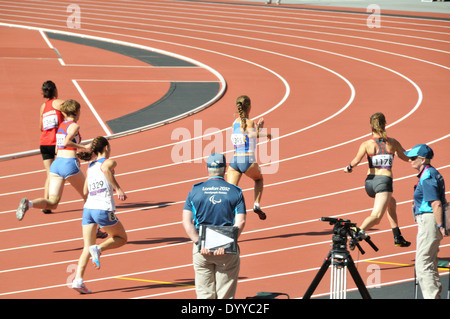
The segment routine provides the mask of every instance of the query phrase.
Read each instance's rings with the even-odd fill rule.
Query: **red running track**
[[[342,170],[354,156],[360,143],[370,135],[368,117],[375,112],[384,112],[389,122],[388,133],[399,140],[406,149],[418,143],[430,143],[436,154],[433,164],[449,180],[449,90],[450,16],[442,14],[440,19],[382,16],[380,28],[369,28],[366,23],[367,15],[327,11],[311,11],[299,6],[272,7],[215,3],[163,1],[145,3],[134,1],[76,1],[81,10],[81,29],[67,28],[69,1],[4,1],[0,4],[1,62],[4,72],[0,75],[2,107],[0,151],[2,155],[37,149],[38,142],[38,108],[42,101],[39,90],[43,81],[51,79],[57,83],[61,98],[73,98],[82,102],[83,110],[80,122],[84,139],[107,134],[72,81],[76,80],[103,122],[138,109],[160,98],[167,90],[167,81],[218,80],[207,69],[199,69],[195,72],[147,67],[133,59],[93,49],[84,49],[55,40],[50,41],[67,65],[63,67],[38,28],[127,42],[170,52],[198,61],[218,72],[226,80],[226,92],[216,103],[197,114],[154,129],[111,140],[114,157],[118,162],[117,177],[129,196],[128,202],[118,203],[117,215],[128,231],[129,243],[125,246],[102,254],[102,270],[86,269],[85,282],[95,293],[82,297],[66,286],[73,276],[82,247],[81,222],[82,203],[70,186],[65,189],[61,204],[53,215],[45,215],[37,210],[30,211],[22,222],[16,221],[15,212],[21,197],[42,197],[45,173],[38,155],[0,162],[0,194],[3,206],[0,215],[0,298],[195,298],[190,244],[180,223],[183,201],[193,184],[205,179],[205,158],[214,145],[231,159],[231,149],[226,135],[234,118],[234,99],[244,93],[252,98],[252,117],[264,116],[266,125],[276,137],[271,143],[260,142],[260,159],[265,171],[262,205],[269,218],[262,222],[249,210],[246,228],[240,239],[242,262],[236,298],[251,296],[260,291],[284,292],[295,298],[302,297],[330,248],[332,226],[318,220],[324,216],[346,217],[359,225],[370,212],[373,203],[363,190],[365,164],[347,176]],[[366,254],[352,253],[366,285],[387,285],[413,280],[416,227],[410,209],[415,173],[408,164],[396,159],[394,167],[394,195],[398,203],[398,216],[404,237],[414,243],[408,248],[395,248],[387,218],[369,233],[380,251],[376,252],[363,243]],[[253,186],[247,177],[241,181],[248,208],[252,206]],[[328,274],[313,296],[326,295],[329,291]],[[442,240],[440,257],[450,257],[449,239]],[[177,144],[181,132],[187,140]],[[180,162],[176,155],[181,154],[188,160]],[[355,288],[350,279],[347,286]],[[374,275],[373,268],[382,270]]]

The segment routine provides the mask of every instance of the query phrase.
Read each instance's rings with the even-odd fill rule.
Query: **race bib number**
[[[58,118],[56,114],[48,114],[48,113],[43,115],[43,120],[42,118],[43,126],[43,130],[48,130],[59,127],[58,126]]]
[[[117,217],[116,217],[114,212],[110,211],[112,212],[108,212],[108,217],[109,221],[112,221],[110,222],[117,220]]]
[[[372,163],[374,167],[379,168],[391,168],[393,163],[393,155],[389,154],[385,154],[381,155],[376,155],[372,157]]]
[[[105,182],[102,180],[95,180],[88,183],[89,194],[92,196],[93,196],[104,193],[107,189],[105,186]]]
[[[231,140],[234,146],[238,147],[241,146],[245,145],[246,141],[246,139],[245,135],[241,134],[232,134],[231,136]]]
[[[56,134],[56,144],[58,148],[64,148],[64,144],[65,138],[66,136],[63,134]]]

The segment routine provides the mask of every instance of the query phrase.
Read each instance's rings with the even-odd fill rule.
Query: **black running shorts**
[[[377,193],[388,192],[393,192],[393,179],[390,177],[382,175],[368,175],[365,182],[365,188],[366,192],[370,197],[374,198]]]

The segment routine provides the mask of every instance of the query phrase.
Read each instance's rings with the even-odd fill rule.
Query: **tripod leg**
[[[331,262],[331,254],[329,254],[325,260],[309,287],[304,296],[303,295],[303,299],[310,299],[310,298],[325,274]]]
[[[348,256],[348,264],[347,264],[350,274],[351,274],[354,281],[363,299],[371,299],[371,297],[361,277],[356,268],[352,258],[350,254]]]

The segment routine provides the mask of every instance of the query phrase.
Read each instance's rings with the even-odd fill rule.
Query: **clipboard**
[[[199,236],[198,247],[200,251],[203,248],[209,249],[212,253],[219,248],[224,248],[226,254],[238,254],[238,246],[237,242],[238,232],[238,227],[232,226],[218,226],[204,225],[200,224],[199,227]]]

